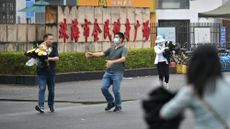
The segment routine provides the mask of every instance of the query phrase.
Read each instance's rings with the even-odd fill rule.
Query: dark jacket
[[[153,90],[149,95],[149,98],[143,101],[142,105],[144,110],[144,117],[149,129],[178,129],[181,122],[183,118],[181,114],[174,118],[175,119],[167,120],[161,119],[159,113],[163,105],[173,98],[175,95],[175,93],[171,93],[171,92],[165,89],[162,86],[158,88]]]

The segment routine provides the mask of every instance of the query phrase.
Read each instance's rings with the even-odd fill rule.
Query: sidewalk
[[[56,86],[56,93],[55,100],[61,102],[75,102],[73,103],[82,102],[98,102],[105,101],[104,97],[102,95],[100,90],[101,80],[94,80],[92,81],[81,81],[75,82],[57,83]],[[146,96],[149,92],[152,89],[156,86],[156,82],[158,82],[158,77],[156,76],[151,76],[147,77],[125,78],[124,79],[122,83],[122,89],[121,87],[123,100],[138,100]],[[0,85],[0,100],[11,100],[24,101],[22,100],[31,101],[36,101],[37,99],[38,90],[37,86],[31,87],[32,86],[6,85]],[[175,74],[170,76],[170,89],[175,90],[179,89],[179,88],[185,84],[185,82],[184,75],[179,75]]]

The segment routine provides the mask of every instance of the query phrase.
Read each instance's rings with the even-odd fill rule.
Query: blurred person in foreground
[[[202,46],[196,49],[191,59],[189,64],[187,76],[187,80],[188,86],[183,87],[174,98],[167,103],[163,106],[160,112],[160,116],[164,119],[171,119],[179,114],[187,108],[191,109],[193,111],[195,119],[195,129],[226,129],[230,124],[230,105],[229,101],[230,95],[230,80],[223,76],[221,70],[221,65],[218,56],[217,49],[211,46]]]

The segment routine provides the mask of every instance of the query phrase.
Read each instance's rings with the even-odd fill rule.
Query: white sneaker
[[[169,84],[164,82],[163,86],[167,89],[169,89]]]

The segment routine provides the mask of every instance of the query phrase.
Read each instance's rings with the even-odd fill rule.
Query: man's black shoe
[[[119,107],[114,107],[116,108],[112,111],[115,112],[121,112],[121,109],[123,108]]]
[[[35,106],[35,110],[41,113],[44,113],[44,109],[43,109],[37,105]]]
[[[114,106],[115,108],[115,104],[113,103],[108,103],[106,108],[104,109],[107,111],[111,110]]]
[[[50,111],[50,112],[54,112],[54,110],[55,112],[54,107],[49,107]]]

